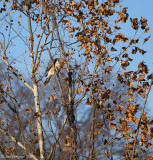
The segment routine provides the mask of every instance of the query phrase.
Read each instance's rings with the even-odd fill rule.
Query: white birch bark
[[[40,158],[41,160],[45,160],[45,156],[44,143],[43,132],[42,127],[42,123],[41,114],[39,117],[39,113],[41,113],[40,109],[39,96],[38,91],[38,87],[36,83],[34,81],[33,83],[34,93],[34,97],[35,105],[36,113],[38,114],[37,121],[37,128],[38,134],[39,144],[40,154]]]

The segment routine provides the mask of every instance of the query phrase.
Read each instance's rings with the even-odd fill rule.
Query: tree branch
[[[45,31],[44,29],[43,32],[41,36],[37,46],[37,50],[35,59],[35,63],[36,67],[35,65],[35,71],[36,71],[40,63],[41,54],[45,45],[46,42],[50,33],[49,34],[49,30],[48,33],[46,35],[42,45],[41,46],[39,52],[38,49],[39,45],[42,38],[43,34]],[[46,23],[45,27],[48,25],[49,19],[48,17],[48,21]],[[37,62],[37,63],[36,64],[36,62]]]
[[[91,88],[91,93],[92,101],[93,105],[92,103],[93,108],[92,113],[92,126],[91,130],[92,134],[91,132],[92,139],[91,152],[91,160],[93,160],[95,157],[94,153],[95,155],[94,151],[95,153],[95,146],[94,148],[95,140],[94,132],[95,124],[95,119],[96,107],[94,98],[93,89],[93,85]]]
[[[33,93],[33,88],[25,81],[21,73],[13,67],[10,65],[9,64],[7,60],[6,61],[7,58],[0,55],[1,58],[8,67],[8,68],[18,79],[22,81],[25,86],[28,87]]]
[[[10,140],[14,142],[23,149],[27,152],[26,149],[27,148],[20,143],[22,142],[18,142],[14,137],[9,135],[7,132],[0,128],[0,131],[7,136]],[[39,160],[31,153],[28,153],[29,156],[35,160]]]
[[[55,147],[58,142],[62,132],[67,121],[67,117],[66,117],[63,124],[62,128],[61,128],[57,137],[55,141],[52,145],[48,158],[48,160],[49,160],[52,159],[50,160],[54,159],[54,157]]]

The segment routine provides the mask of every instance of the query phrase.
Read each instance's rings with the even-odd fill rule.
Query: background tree
[[[147,52],[142,49],[142,44],[149,40],[150,36],[148,33],[149,29],[146,18],[141,17],[140,20],[136,18],[130,18],[126,7],[122,7],[119,0],[106,0],[100,2],[96,0],[83,0],[79,2],[73,0],[69,1],[57,0],[44,1],[35,0],[7,1],[0,1],[3,6],[0,11],[2,16],[1,21],[0,43],[1,51],[0,57],[3,63],[1,66],[0,104],[1,110],[0,128],[1,138],[1,152],[6,159],[8,155],[15,159],[15,156],[23,156],[19,158],[48,159],[113,159],[117,158],[136,159],[142,159],[143,158],[152,159],[152,153],[150,153],[152,146],[151,142],[153,137],[152,120],[148,118],[144,109],[152,83],[152,77],[145,62],[141,61],[137,64],[137,68],[132,66],[139,54],[143,55]],[[43,85],[45,71],[49,61],[54,62],[54,59],[60,57],[66,62],[63,68],[59,73],[55,73],[47,87]],[[131,34],[126,35],[123,28],[128,26]],[[128,24],[129,20],[131,24],[131,30]]]

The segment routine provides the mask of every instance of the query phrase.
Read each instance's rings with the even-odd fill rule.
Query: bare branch
[[[122,138],[116,138],[114,137],[118,134],[116,132],[113,137],[110,139],[112,140],[110,140],[100,149],[96,152],[95,153],[94,155],[97,156],[99,154],[101,154],[99,153],[107,147],[107,146],[116,141],[118,141]],[[114,138],[115,138],[115,139],[114,140]]]
[[[27,152],[26,149],[26,147],[22,145],[22,143],[17,141],[14,137],[9,135],[7,132],[0,128],[0,131],[7,136],[10,140],[11,141],[15,142],[15,143]],[[35,160],[38,160],[32,153],[28,152],[28,155]]]
[[[61,135],[65,125],[67,121],[67,117],[66,117],[63,124],[61,129],[60,130],[58,135],[55,141],[52,145],[48,158],[48,160],[53,159],[55,151],[56,144],[57,144]]]
[[[37,50],[35,60],[35,71],[36,71],[40,63],[41,54],[45,45],[46,42],[50,33],[48,30],[48,33],[46,35],[42,45],[41,46],[40,50],[39,51],[38,53],[38,48],[40,44],[40,42],[45,31],[44,29],[43,31],[37,46]],[[49,17],[47,22],[46,23],[45,27],[48,25],[50,17]],[[36,62],[37,62],[37,63],[36,64]]]
[[[9,64],[5,57],[4,57],[0,55],[1,58],[8,67],[8,68],[17,78],[23,82],[23,84],[33,92],[33,88],[24,80],[23,76],[20,72],[10,65]]]
[[[95,132],[94,134],[95,128],[95,118],[96,108],[95,99],[93,91],[93,86],[91,86],[91,90],[92,104],[93,108],[92,113],[92,123],[91,134],[92,138],[91,151],[91,160],[93,160],[95,157],[94,153],[95,155],[95,145],[94,147],[95,143],[95,135],[94,137]]]

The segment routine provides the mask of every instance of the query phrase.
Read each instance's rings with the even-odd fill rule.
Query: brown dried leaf
[[[80,88],[77,90],[77,94],[79,94],[84,91],[84,88]]]
[[[142,120],[147,121],[146,114],[146,112],[143,112],[142,117],[141,115]]]
[[[117,127],[117,124],[111,123],[110,122],[110,127],[113,129]]]
[[[36,35],[39,39],[40,35],[40,34],[36,34]]]
[[[66,90],[66,86],[62,86],[62,90]]]
[[[70,22],[70,20],[63,20],[62,22],[65,24]]]
[[[150,39],[151,36],[148,36],[148,37],[144,39],[143,44]]]
[[[72,56],[74,53],[74,51],[72,51],[71,54]]]
[[[141,29],[145,29],[148,24],[147,23],[148,20],[145,18],[141,17],[140,21],[141,23]]]
[[[100,130],[95,130],[94,133],[94,135],[99,135],[100,134]]]
[[[8,88],[5,88],[5,92],[9,92],[10,91],[10,87],[6,87]]]
[[[134,101],[134,100],[131,96],[129,99],[128,97],[128,102]]]
[[[107,60],[108,62],[112,62],[112,58],[109,56],[108,55]]]
[[[30,113],[32,112],[32,108],[28,107],[25,111],[28,111],[26,112]]]
[[[140,119],[139,119],[136,117],[134,117],[133,120],[135,123],[135,124],[139,124]]]
[[[130,20],[132,24],[131,27],[136,30],[138,30],[139,27],[138,20],[137,18],[132,19],[131,17]]]
[[[112,70],[112,67],[110,65],[109,67],[105,69],[105,73],[106,73],[110,74]]]
[[[142,69],[141,73],[144,75],[148,73],[148,69],[147,65],[144,64],[144,62],[140,62],[142,63],[139,63],[138,68],[142,68]]]
[[[133,82],[131,80],[129,83],[129,88],[132,88],[133,84]]]
[[[130,62],[129,64],[128,58],[126,61],[120,60],[121,67],[125,70],[128,65],[129,67]]]
[[[123,52],[127,52],[127,47],[122,47],[123,51]]]
[[[111,49],[111,51],[117,51],[117,48],[116,50],[113,46]]]
[[[148,160],[152,160],[153,158],[153,156],[149,156],[148,159]]]
[[[50,114],[49,110],[48,109],[45,113],[46,116],[49,116]]]
[[[42,115],[41,112],[37,112],[34,114],[34,118],[37,118]]]
[[[59,110],[55,109],[53,109],[52,112],[54,115],[58,114]]]
[[[42,26],[42,30],[46,30],[46,26]]]
[[[49,100],[53,102],[56,98],[54,95],[50,95],[48,98]]]
[[[141,97],[145,98],[146,95],[144,91],[141,95],[140,93]]]
[[[123,106],[116,106],[116,109],[115,110],[120,113],[122,112],[123,108]]]
[[[147,142],[145,143],[144,143],[146,148],[149,148],[152,144]]]
[[[143,81],[145,76],[146,75],[139,75],[139,78],[136,79],[136,81]]]
[[[84,104],[88,105],[92,105],[92,100],[88,98],[86,103]]]
[[[145,33],[146,33],[151,29],[148,27],[146,28],[145,29]]]
[[[100,129],[101,128],[103,127],[104,123],[102,122],[96,122],[96,128]]]

